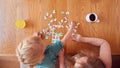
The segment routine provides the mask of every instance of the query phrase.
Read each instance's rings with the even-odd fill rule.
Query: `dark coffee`
[[[96,18],[94,14],[91,14],[89,17],[91,21],[95,21],[95,17]]]

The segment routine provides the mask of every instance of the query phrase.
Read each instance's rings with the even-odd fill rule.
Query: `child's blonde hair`
[[[44,48],[43,47],[45,46],[41,45],[41,38],[36,36],[32,37],[30,37],[24,40],[22,41],[24,42],[21,42],[16,50],[17,56],[19,61],[25,64],[31,65],[35,65],[39,63],[40,61],[40,57],[42,53],[43,55]]]

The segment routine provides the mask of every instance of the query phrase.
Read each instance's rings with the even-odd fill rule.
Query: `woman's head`
[[[20,62],[31,65],[35,65],[41,61],[42,61],[42,59],[44,55],[45,48],[46,48],[43,42],[40,37],[34,36],[32,37],[30,37],[24,40],[22,40],[24,41],[20,43],[16,51],[17,55],[18,58]]]
[[[83,56],[80,57],[79,55],[77,55],[75,56],[74,57],[75,62],[74,67],[77,68],[105,68],[105,66],[103,62],[98,58],[93,57],[95,58],[91,57]]]
[[[87,64],[88,57],[78,57],[80,58],[76,57],[75,58],[75,62],[74,67],[77,68],[83,68],[83,66],[86,62]]]

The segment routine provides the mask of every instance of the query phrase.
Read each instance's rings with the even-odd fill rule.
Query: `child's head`
[[[44,54],[45,48],[46,48],[41,38],[37,36],[33,36],[28,38],[24,40],[22,40],[24,41],[20,43],[16,51],[19,61],[23,63],[31,65],[35,65],[42,61]]]

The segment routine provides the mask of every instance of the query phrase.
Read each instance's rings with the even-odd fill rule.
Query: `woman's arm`
[[[83,42],[91,44],[96,46],[100,46],[100,49],[99,58],[105,63],[106,67],[107,68],[111,68],[112,64],[111,51],[110,45],[109,44],[106,40],[98,38],[82,37],[80,35],[76,34],[77,35],[73,35],[73,41],[79,42]]]

